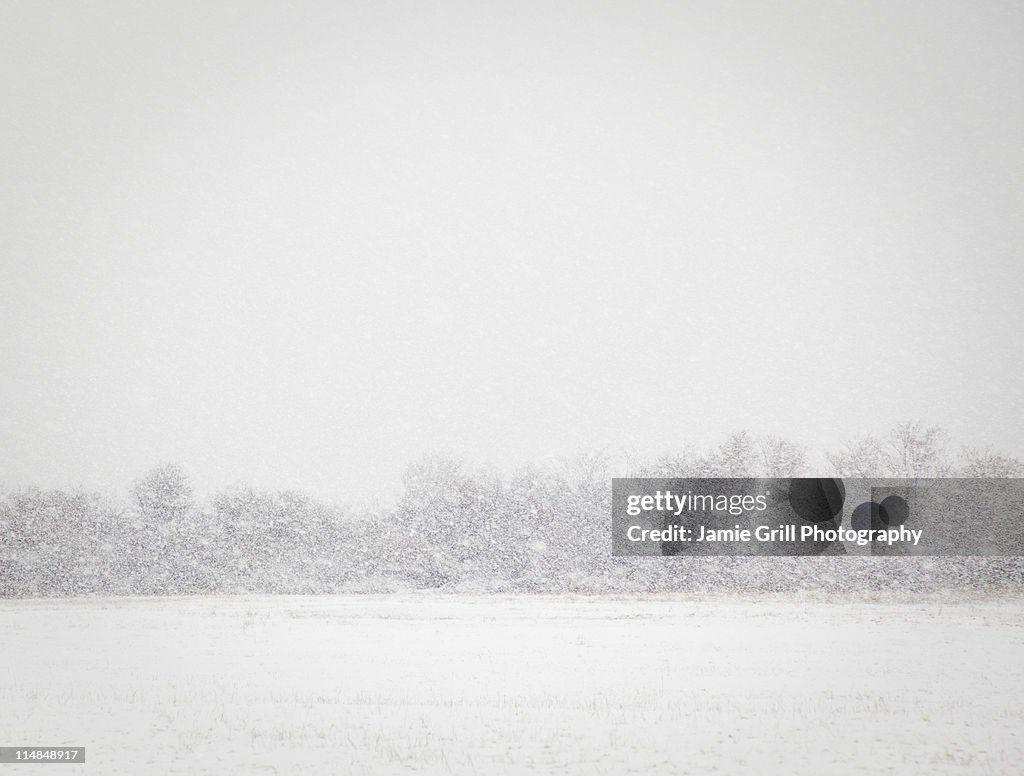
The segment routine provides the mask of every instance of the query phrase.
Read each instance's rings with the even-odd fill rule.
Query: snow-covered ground
[[[781,598],[624,600],[529,597],[354,596],[0,601],[0,745],[85,745],[89,761],[71,773],[114,774],[384,774],[427,773],[504,774],[748,773],[753,774],[1019,774],[1024,760],[1024,603],[1017,601],[942,603],[795,602]],[[0,765],[0,774],[39,773],[38,765]]]

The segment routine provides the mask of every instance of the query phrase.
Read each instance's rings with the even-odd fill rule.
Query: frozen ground
[[[484,774],[748,773],[753,774],[1019,774],[1024,760],[1024,602],[796,603],[782,599],[642,600],[404,596],[0,601],[0,745],[86,745],[89,761],[70,773],[115,774]],[[41,773],[37,765],[0,765],[0,774]]]

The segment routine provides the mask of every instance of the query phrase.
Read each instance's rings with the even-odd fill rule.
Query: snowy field
[[[389,597],[264,597],[0,602],[0,745],[85,745],[89,761],[69,772],[100,774],[505,774],[747,773],[752,774],[1020,774],[1024,758],[1024,603],[1018,600],[981,603],[818,603],[777,598],[640,600],[411,596]],[[41,773],[38,765],[0,765],[0,774]]]

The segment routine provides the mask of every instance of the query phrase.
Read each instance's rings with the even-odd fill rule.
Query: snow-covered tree
[[[762,441],[760,449],[764,476],[774,478],[798,477],[803,475],[807,464],[807,450],[803,446],[778,437],[770,436]]]
[[[908,421],[899,424],[891,431],[888,437],[890,469],[893,476],[909,478],[924,478],[945,477],[950,475],[952,468],[946,448],[946,433],[940,426],[926,426],[919,421]]]
[[[875,436],[867,436],[846,442],[840,451],[826,455],[836,474],[841,477],[863,478],[891,476],[892,462],[884,444]]]
[[[976,478],[1008,478],[1024,476],[1024,464],[1015,457],[1002,455],[989,449],[964,448],[961,453],[957,475],[961,477]]]

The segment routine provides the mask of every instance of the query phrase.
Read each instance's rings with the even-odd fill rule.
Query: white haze
[[[0,485],[120,487],[156,462],[179,461],[208,489],[238,480],[344,498],[372,495],[394,484],[403,465],[426,451],[449,451],[506,466],[606,446],[645,454],[716,441],[735,428],[784,435],[820,450],[912,416],[947,427],[955,440],[1022,454],[1024,187],[1024,7],[1010,3],[145,3],[32,3],[0,5],[0,360]]]

